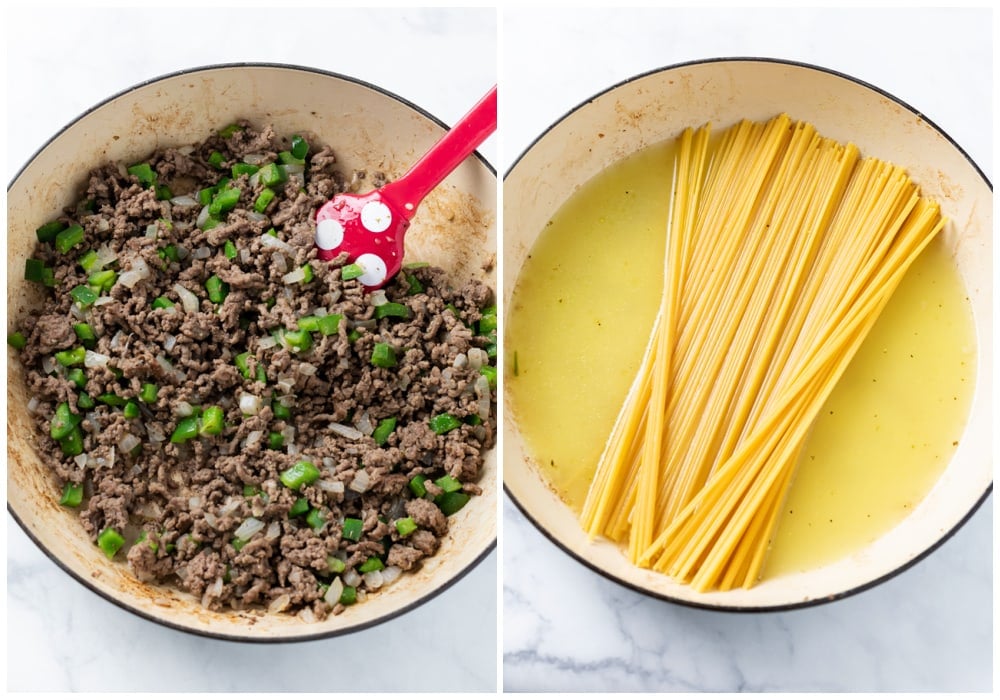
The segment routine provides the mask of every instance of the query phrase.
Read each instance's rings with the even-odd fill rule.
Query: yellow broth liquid
[[[505,335],[505,384],[516,421],[533,457],[554,489],[568,505],[579,513],[605,442],[638,367],[658,308],[663,279],[664,234],[671,180],[672,143],[650,147],[610,167],[584,185],[559,209],[536,241],[518,277],[507,316]],[[916,260],[819,415],[803,449],[763,574],[765,578],[819,567],[857,551],[896,525],[929,492],[957,447],[970,406],[975,367],[975,339],[971,308],[959,274],[941,239],[936,241]]]

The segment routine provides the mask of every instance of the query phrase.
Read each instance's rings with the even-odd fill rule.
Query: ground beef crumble
[[[18,328],[26,342],[20,351],[38,430],[39,450],[66,490],[83,489],[78,509],[82,525],[95,540],[113,529],[125,542],[113,556],[127,562],[139,579],[184,588],[212,609],[259,606],[318,620],[373,592],[437,551],[452,512],[477,493],[484,452],[495,444],[495,313],[493,289],[473,279],[454,289],[441,269],[417,266],[403,270],[382,292],[368,293],[357,280],[342,280],[343,259],[320,261],[315,254],[313,215],[327,199],[367,176],[340,173],[334,151],[315,142],[303,165],[288,158],[291,140],[243,121],[195,146],[156,152],[145,161],[153,174],[113,163],[93,170],[79,204],[58,219],[64,229],[80,225],[84,236],[62,253],[66,240],[39,243],[33,258],[51,274],[46,305]],[[319,471],[309,482],[290,489],[282,474],[302,461]],[[284,181],[266,186],[263,169],[286,160]],[[56,439],[59,405],[68,406],[74,428]],[[373,365],[373,352],[387,344],[395,354],[395,366]],[[375,308],[389,302],[406,305],[407,316],[382,316]],[[235,206],[212,208],[221,191],[239,190]],[[309,281],[286,283],[282,277],[308,265]],[[216,431],[208,409],[220,409],[225,423]],[[336,315],[340,321],[317,329],[317,319]],[[454,419],[446,431],[433,420],[445,414]],[[368,187],[385,181],[374,173]],[[103,285],[94,273],[109,272]]]

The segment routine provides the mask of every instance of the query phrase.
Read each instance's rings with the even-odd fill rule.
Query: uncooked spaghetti
[[[710,150],[708,126],[687,130],[679,137],[667,234],[662,298],[642,363],[602,454],[580,518],[590,537],[604,536],[625,544],[631,562],[666,573],[701,590],[750,587],[757,581],[800,450],[815,417],[911,263],[945,224],[937,204],[923,197],[903,169],[874,158],[862,158],[857,148],[820,136],[812,125],[781,115],[765,123],[741,122],[724,131]]]

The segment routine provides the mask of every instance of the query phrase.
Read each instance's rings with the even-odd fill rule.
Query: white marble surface
[[[109,96],[142,81],[180,69],[221,62],[260,61],[306,65],[362,78],[412,100],[445,122],[455,121],[496,79],[496,13],[491,9],[480,10],[212,9],[189,3],[187,8],[5,10],[7,69],[7,154],[5,171],[8,182],[39,146],[81,112]],[[65,575],[33,545],[9,516],[5,517],[7,553],[6,620],[7,624],[6,689],[13,691],[345,691],[445,690],[490,691],[497,687],[497,556],[495,552],[452,588],[426,604],[389,623],[347,637],[290,645],[251,645],[208,640],[157,626],[111,605]],[[483,144],[482,153],[496,164],[496,137]]]
[[[835,604],[786,613],[737,614],[700,611],[649,599],[601,578],[573,560],[538,533],[509,500],[504,504],[503,559],[503,684],[507,691],[990,691],[993,664],[992,497],[964,528],[930,557],[888,583]],[[765,56],[810,62],[863,78],[917,107],[955,139],[992,176],[992,16],[990,11],[895,10],[891,11],[759,10],[709,8],[700,11],[668,9],[646,11],[600,10],[505,12],[503,18],[502,171],[506,171],[525,147],[552,122],[596,92],[640,72],[683,61],[720,56]]]

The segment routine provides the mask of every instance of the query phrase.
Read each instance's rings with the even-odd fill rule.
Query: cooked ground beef
[[[495,312],[492,289],[474,280],[452,289],[442,270],[417,266],[405,270],[381,292],[367,293],[359,281],[341,279],[343,260],[320,261],[313,245],[315,210],[347,183],[329,147],[276,172],[287,180],[267,187],[261,174],[289,156],[290,141],[244,122],[193,147],[156,152],[146,161],[150,170],[111,163],[93,171],[79,205],[58,220],[67,231],[82,225],[83,240],[73,243],[65,232],[37,247],[34,259],[51,274],[45,307],[22,324],[26,343],[21,352],[37,424],[39,450],[66,490],[70,507],[78,507],[83,528],[110,554],[125,559],[138,578],[186,588],[209,608],[261,606],[320,619],[369,593],[436,552],[451,514],[476,493],[483,454],[495,440]],[[390,301],[407,307],[403,317],[378,311]],[[387,346],[395,358],[391,363],[372,360]],[[74,506],[73,490],[82,488],[82,499]]]

